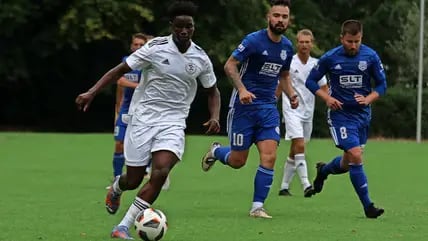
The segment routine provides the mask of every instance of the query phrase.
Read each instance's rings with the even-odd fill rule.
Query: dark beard
[[[278,29],[273,25],[270,23],[269,24],[269,28],[273,33],[277,35],[281,35],[284,34],[287,28],[279,29]]]

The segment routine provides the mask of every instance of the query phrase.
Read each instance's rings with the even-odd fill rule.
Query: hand
[[[239,98],[241,104],[251,104],[253,99],[257,98],[256,97],[255,95],[244,88],[238,90]]]
[[[220,129],[220,124],[218,120],[216,119],[211,119],[204,123],[203,122],[203,126],[208,127],[208,130],[204,133],[209,134],[219,133]]]
[[[78,110],[86,112],[88,109],[92,101],[95,96],[94,93],[90,92],[86,92],[77,96],[75,102],[77,106]]]
[[[366,106],[370,104],[366,97],[360,94],[355,93],[354,96],[354,97],[358,104],[359,103],[360,105],[364,105]]]
[[[297,108],[299,104],[298,95],[296,94],[294,95],[289,98],[290,104],[292,109],[296,109]]]
[[[342,109],[342,107],[343,103],[337,100],[336,98],[329,96],[330,97],[326,100],[326,104],[330,109],[335,110]]]

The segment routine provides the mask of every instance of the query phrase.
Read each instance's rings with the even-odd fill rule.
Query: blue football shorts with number
[[[354,147],[363,146],[366,144],[368,136],[370,119],[370,112],[361,111],[356,111],[352,113],[341,111],[329,111],[328,116],[328,121],[330,128],[330,132],[336,146],[342,150],[346,151]]]
[[[120,112],[117,118],[114,130],[114,140],[123,142],[124,140],[127,125],[128,124],[124,123],[123,118],[127,118],[127,114]]]
[[[280,138],[279,126],[280,120],[278,111],[274,105],[268,108],[264,104],[264,108],[259,108],[255,106],[244,108],[235,109],[235,108],[230,109],[228,118],[229,126],[228,132],[232,151],[233,150],[248,150],[253,143],[264,140],[276,140],[279,144]]]

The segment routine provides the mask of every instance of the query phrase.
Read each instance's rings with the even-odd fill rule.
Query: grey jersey
[[[176,46],[172,39],[172,35],[168,36],[155,38],[136,51],[126,59],[126,62],[132,70],[143,70],[142,78],[133,96],[129,113],[135,119],[147,125],[178,125],[185,126],[185,120],[189,113],[190,106],[195,96],[197,89],[197,78],[205,89],[215,85],[216,79],[211,62],[206,53],[198,46],[192,42],[187,52],[181,53]]]

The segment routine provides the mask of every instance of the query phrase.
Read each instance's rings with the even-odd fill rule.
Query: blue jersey
[[[320,88],[317,83],[326,73],[329,78],[331,96],[343,103],[341,110],[328,110],[328,123],[330,127],[330,131],[336,146],[346,151],[354,147],[364,145],[367,141],[369,125],[371,118],[371,113],[370,106],[360,105],[355,99],[355,94],[366,96],[372,92],[372,87],[371,80],[374,79],[374,89],[379,95],[383,95],[386,90],[386,80],[384,70],[380,59],[375,51],[365,45],[361,45],[358,53],[354,56],[350,56],[345,53],[343,46],[336,47],[323,55],[320,59],[317,66],[312,69],[306,81],[306,86],[314,94]]]
[[[254,94],[256,97],[251,104],[242,105],[239,101],[239,97],[235,89],[232,95],[230,107],[237,109],[267,104],[273,108],[276,108],[276,101],[275,91],[277,87],[279,78],[281,71],[289,71],[293,53],[292,43],[287,38],[283,36],[280,42],[274,42],[270,40],[266,28],[252,33],[246,36],[238,47],[233,51],[232,56],[241,63],[241,80],[247,90]]]
[[[374,79],[374,89],[379,95],[383,95],[386,90],[386,80],[384,70],[380,59],[375,51],[365,45],[361,45],[358,54],[355,56],[346,55],[344,48],[340,46],[333,49],[324,54],[320,59],[317,65],[312,70],[306,81],[306,85],[314,94],[320,88],[317,83],[323,76],[327,74],[329,78],[330,90],[330,95],[343,103],[343,110],[348,111],[353,111],[365,110],[371,107],[359,105],[355,99],[354,95],[359,94],[366,96],[372,92],[371,79]]]
[[[128,87],[124,87],[123,90],[123,96],[122,103],[120,109],[120,113],[123,114],[127,114],[129,110],[129,108],[133,94],[135,89],[133,88]],[[141,75],[141,71],[139,70],[134,70],[125,74],[124,77],[128,80],[132,82],[138,83],[140,81]],[[124,63],[128,56],[124,56],[122,60]]]

